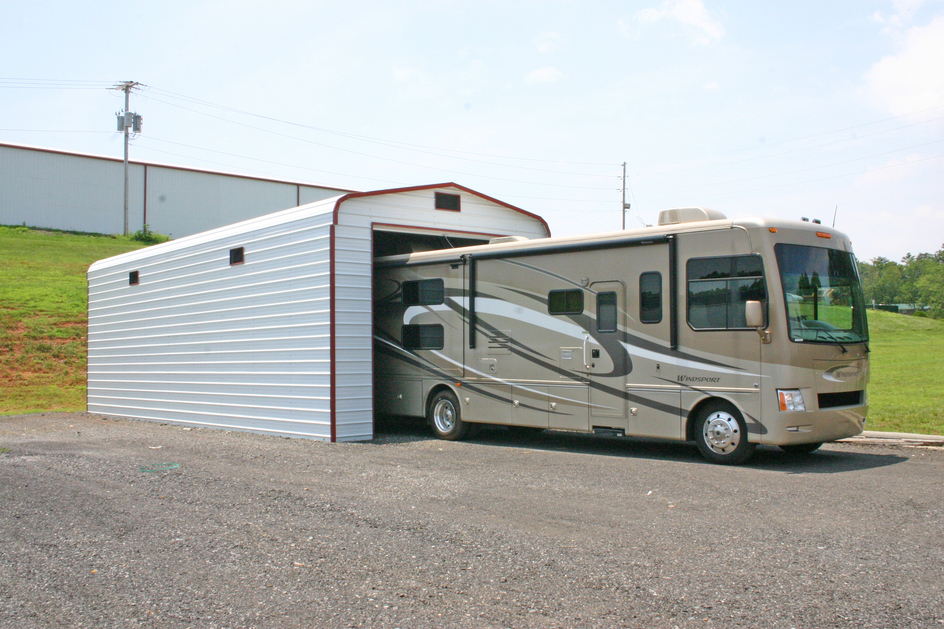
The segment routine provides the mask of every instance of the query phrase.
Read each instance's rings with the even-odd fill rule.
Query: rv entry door
[[[591,317],[590,330],[587,330],[583,348],[585,370],[589,377],[590,421],[591,426],[624,428],[626,413],[626,377],[631,365],[625,348],[620,341],[621,331],[626,329],[626,286],[621,280],[596,281],[589,285],[588,304]]]

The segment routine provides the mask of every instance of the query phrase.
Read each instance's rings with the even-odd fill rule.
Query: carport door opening
[[[372,368],[375,423],[378,416],[387,415],[421,416],[425,411],[421,397],[420,377],[414,378],[413,382],[405,384],[403,378],[397,378],[398,388],[393,388],[392,373],[401,371],[390,366],[403,341],[403,305],[400,282],[381,278],[374,268],[372,280],[372,301],[373,343]],[[375,259],[387,256],[483,244],[487,244],[489,238],[485,236],[478,238],[432,232],[416,233],[373,230],[373,254]]]
[[[444,233],[414,233],[374,230],[373,235],[373,254],[375,258],[387,256],[484,244],[488,244],[489,238],[479,238],[461,237]]]

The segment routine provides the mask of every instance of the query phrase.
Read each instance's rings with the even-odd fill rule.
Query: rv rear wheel
[[[820,443],[810,443],[806,444],[780,445],[780,449],[789,454],[794,455],[803,455],[811,453],[820,448],[824,444]]]
[[[740,413],[730,404],[719,399],[708,403],[700,411],[695,422],[695,440],[701,454],[709,461],[714,463],[734,465],[746,462],[753,454],[757,444],[749,443],[746,425]]]
[[[427,415],[430,424],[437,437],[447,440],[459,440],[465,437],[468,433],[470,425],[462,421],[459,404],[455,395],[450,390],[443,390],[434,395],[430,402]]]

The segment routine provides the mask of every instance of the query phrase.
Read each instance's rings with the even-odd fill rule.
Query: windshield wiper
[[[818,341],[819,334],[823,334],[830,340],[836,343],[841,349],[843,354],[848,353],[848,351],[840,339],[832,334],[832,332],[821,328],[816,328],[815,331],[816,332],[815,337]]]

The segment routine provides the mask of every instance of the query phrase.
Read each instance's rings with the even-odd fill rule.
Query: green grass
[[[35,230],[0,226],[0,415],[47,411],[69,411],[84,410],[86,406],[87,291],[86,272],[91,262],[146,246],[127,238]]]
[[[870,360],[871,378],[869,388],[870,411],[867,426],[869,430],[944,435],[944,332],[944,321],[869,310],[868,315],[872,350]]]
[[[128,238],[40,231],[0,226],[0,415],[35,412],[85,410],[86,399],[87,297],[86,272],[91,262],[146,246]],[[869,310],[868,317],[872,338],[869,430],[944,435],[944,385],[940,382],[944,369],[944,321]]]

